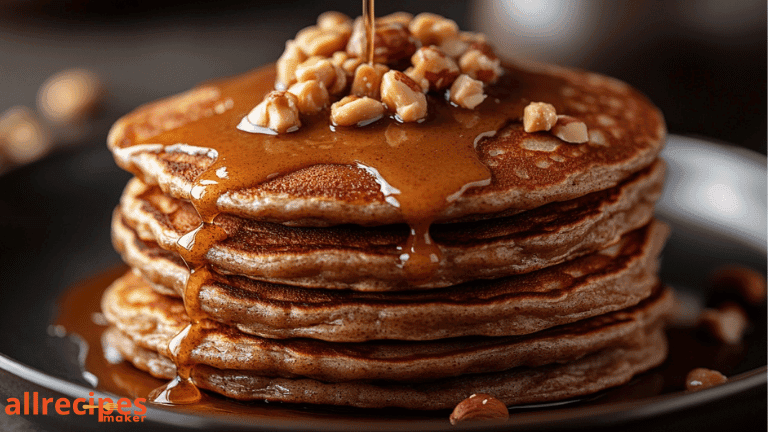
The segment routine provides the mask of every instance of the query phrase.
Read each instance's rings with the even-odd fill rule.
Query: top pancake
[[[665,135],[665,126],[660,112],[643,96],[624,83],[595,74],[550,66],[509,64],[499,86],[513,101],[503,112],[510,113],[506,123],[494,136],[477,140],[476,150],[480,160],[491,171],[491,183],[487,186],[471,188],[437,214],[437,222],[482,217],[487,214],[512,213],[541,206],[549,202],[566,200],[614,186],[635,172],[651,164],[662,147]],[[274,84],[274,68],[270,66],[228,80],[207,84],[189,92],[144,106],[120,119],[110,132],[108,144],[120,166],[130,171],[149,184],[159,184],[163,191],[176,198],[192,199],[194,180],[217,158],[209,143],[223,135],[247,134],[236,130],[237,123]],[[225,192],[218,197],[215,204],[218,211],[266,221],[319,226],[347,223],[374,225],[406,222],[399,209],[388,202],[374,176],[364,169],[349,165],[319,164],[275,177],[263,183]],[[524,133],[520,120],[524,108],[531,100],[552,103],[559,114],[571,115],[583,121],[588,127],[590,139],[585,145],[568,144],[546,132]],[[416,128],[400,128],[393,122],[379,121],[380,139],[393,146],[404,145],[419,139],[419,134],[441,134],[470,127],[495,109],[492,95],[475,111],[454,108],[453,119],[440,122],[439,129],[428,120]],[[210,122],[218,128],[205,135],[176,133],[191,124]],[[184,141],[161,144],[155,138],[168,131],[184,137]],[[479,136],[467,133],[466,139],[474,141]],[[263,139],[257,134],[250,134],[249,139]],[[344,136],[354,138],[355,130]]]

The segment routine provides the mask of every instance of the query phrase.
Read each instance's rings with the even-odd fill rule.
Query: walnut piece
[[[341,126],[363,126],[371,123],[383,117],[385,111],[385,107],[381,102],[366,96],[360,97],[352,95],[343,98],[331,106],[331,119],[334,125]]]
[[[432,13],[421,13],[413,18],[408,27],[411,33],[422,42],[422,46],[436,45],[440,45],[442,41],[454,37],[458,35],[458,26],[455,21],[446,18]]]
[[[430,90],[437,91],[450,87],[458,76],[460,72],[459,68],[455,61],[444,53],[437,47],[432,46],[428,47],[423,47],[416,51],[411,58],[413,68],[406,74],[420,84],[425,80],[428,84]]]
[[[376,20],[377,26],[380,22],[380,24],[386,24],[394,22],[402,25],[408,27],[414,16],[410,13],[401,11],[399,12],[395,12],[381,17]]]
[[[458,404],[453,411],[449,418],[450,422],[454,425],[461,422],[470,421],[503,422],[509,418],[509,413],[507,407],[500,401],[491,395],[485,394],[473,394]]]
[[[330,60],[334,65],[340,67],[346,74],[348,79],[352,79],[358,66],[363,63],[363,59],[357,57],[353,57],[344,51],[338,51],[333,54]]]
[[[396,21],[381,22],[380,20],[376,20],[374,35],[374,63],[392,64],[410,56],[417,50],[417,42],[410,34],[406,26]],[[357,19],[354,25],[354,29],[346,47],[347,53],[353,56],[362,58],[366,60],[365,56],[367,49],[366,43],[365,26],[361,19]]]
[[[404,74],[416,82],[422,90],[423,93],[427,93],[429,90],[429,82],[426,78],[415,73],[415,69],[412,67],[410,67],[404,71]]]
[[[404,122],[412,122],[420,120],[426,116],[427,110],[427,103],[426,98],[418,84],[402,72],[394,70],[391,70],[382,77],[381,92],[382,102],[391,110],[396,112],[398,119]]]
[[[298,101],[296,96],[286,91],[272,91],[267,95],[263,101],[259,104],[248,114],[247,119],[250,123],[259,126],[270,129],[278,133],[292,132],[298,129],[301,125],[299,116]]]
[[[462,108],[473,109],[481,103],[487,97],[483,91],[483,84],[481,81],[473,79],[467,75],[461,73],[450,88],[450,100]]]
[[[749,326],[749,319],[745,311],[738,305],[731,302],[727,302],[715,309],[705,309],[701,314],[699,318],[699,325],[708,331],[709,334],[719,341],[728,344],[737,344],[741,342],[745,333]]]
[[[460,58],[458,63],[462,72],[473,78],[484,82],[488,84],[494,84],[502,74],[503,70],[499,59],[495,58],[479,49],[475,48],[469,48]]]
[[[276,65],[277,77],[277,82],[282,88],[286,88],[297,81],[296,78],[296,70],[299,65],[307,59],[306,55],[293,40],[287,41],[285,50],[281,56],[277,61]]]
[[[462,40],[458,37],[454,37],[445,40],[440,44],[439,48],[446,54],[456,59],[460,58],[465,52],[469,49],[470,43]]]
[[[374,26],[372,62],[367,64],[366,26],[361,17],[354,20],[342,13],[330,11],[318,16],[316,25],[302,29],[289,41],[277,64],[276,90],[249,113],[237,127],[244,131],[265,132],[260,126],[280,132],[297,130],[301,123],[298,115],[313,115],[325,110],[331,102],[347,95],[356,96],[352,99],[346,98],[331,107],[334,124],[341,125],[366,123],[377,117],[381,107],[394,113],[396,120],[403,122],[421,121],[426,117],[428,108],[425,93],[441,92],[456,106],[473,110],[486,99],[485,85],[495,83],[504,70],[482,34],[459,31],[456,22],[436,14],[424,13],[414,16],[408,13],[400,12],[377,18]],[[572,131],[564,129],[565,136],[570,136]]]
[[[39,111],[49,120],[58,123],[68,123],[83,120],[91,116],[101,101],[104,93],[103,86],[98,76],[94,73],[86,69],[68,69],[55,74],[48,78],[39,90],[37,99]]]
[[[371,65],[365,63],[360,65],[359,65],[355,72],[354,78],[351,89],[351,94],[362,97],[365,96],[375,99],[380,99],[380,90],[382,78],[385,73],[390,70],[387,66],[379,64]]]
[[[299,31],[296,36],[295,40],[299,48],[308,56],[318,56],[329,57],[335,52],[343,49],[346,45],[350,35],[345,33],[343,28],[338,30],[333,29],[329,30],[323,29],[316,26],[310,26]]]
[[[300,113],[310,115],[318,113],[328,106],[329,102],[329,94],[324,84],[316,80],[310,80],[292,85],[287,91],[296,96],[298,103],[298,108]]]
[[[334,11],[328,11],[319,15],[317,19],[317,27],[325,31],[331,31],[347,35],[348,38],[352,31],[352,21],[350,17],[340,12]]]
[[[765,303],[766,299],[766,280],[761,273],[748,267],[733,264],[723,266],[716,269],[709,277],[709,284],[715,293],[724,295],[730,297],[734,294],[751,306],[759,306]]]
[[[696,368],[689,372],[686,377],[686,389],[690,391],[697,391],[701,390],[726,383],[729,380],[723,374],[718,371],[704,368]]]
[[[43,125],[29,108],[21,106],[15,106],[0,114],[0,154],[5,154],[11,162],[19,164],[29,163],[37,159],[49,151],[54,144],[50,130]]]
[[[540,131],[548,131],[557,123],[558,119],[554,106],[550,104],[541,102],[531,102],[525,107],[523,121],[525,133],[526,132],[530,133]]]
[[[573,117],[565,115],[557,115],[557,121],[550,130],[551,133],[562,140],[571,143],[583,143],[587,142],[589,138],[586,124],[579,120]]]
[[[296,71],[296,79],[300,82],[316,80],[323,84],[328,90],[330,94],[339,94],[346,88],[347,80],[346,73],[339,67],[334,65],[329,59],[318,56],[313,56],[308,59],[297,66]]]

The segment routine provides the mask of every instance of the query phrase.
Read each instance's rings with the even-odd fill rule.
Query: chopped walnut
[[[301,125],[299,116],[298,101],[295,95],[285,91],[272,91],[266,96],[264,100],[251,111],[247,116],[247,120],[252,124],[270,129],[278,133],[292,132],[298,129]]]
[[[460,32],[455,22],[435,14],[423,13],[416,16],[401,12],[377,18],[373,38],[373,64],[367,64],[367,42],[363,18],[353,19],[339,12],[327,12],[319,15],[316,25],[304,28],[289,42],[277,63],[276,89],[283,92],[272,93],[243,119],[238,127],[247,130],[250,123],[280,132],[292,131],[300,126],[298,114],[311,115],[323,111],[331,101],[348,94],[356,98],[346,98],[331,107],[334,124],[341,125],[366,123],[375,118],[381,107],[395,113],[395,118],[403,122],[419,121],[427,116],[427,93],[451,89],[444,93],[454,105],[469,109],[477,108],[486,98],[484,85],[496,83],[503,70],[482,33]],[[573,135],[571,129],[564,129],[567,137]]]
[[[701,314],[699,318],[699,326],[707,330],[712,337],[721,342],[729,344],[737,344],[741,342],[745,333],[749,326],[749,319],[745,311],[738,304],[727,302],[715,309],[705,309]]]
[[[334,65],[340,67],[344,71],[347,76],[347,78],[352,79],[358,66],[363,63],[363,59],[357,57],[353,57],[344,51],[338,51],[333,54],[330,60]]]
[[[716,386],[726,383],[729,380],[723,374],[718,371],[704,368],[696,368],[689,372],[686,377],[686,390],[693,391],[697,391]]]
[[[330,94],[337,95],[342,93],[346,90],[348,81],[347,76],[343,69],[339,67],[334,66],[335,73],[336,75],[336,79],[333,85],[328,89]]]
[[[458,35],[459,39],[468,43],[481,44],[487,44],[488,42],[487,38],[486,38],[485,34],[477,32],[465,31],[460,31]]]
[[[404,71],[405,75],[414,80],[421,88],[423,93],[427,93],[429,90],[430,84],[428,80],[422,75],[416,73],[415,67],[410,67]]]
[[[722,266],[716,269],[709,277],[709,284],[716,295],[728,297],[735,296],[750,306],[759,306],[766,302],[766,280],[761,273],[751,268],[734,264]]]
[[[298,108],[300,113],[309,115],[318,113],[328,106],[329,102],[329,94],[324,84],[316,80],[310,80],[292,85],[287,91],[297,97],[298,101]]]
[[[396,21],[383,22],[377,19],[374,32],[374,63],[392,64],[397,62],[412,55],[417,48],[417,42],[410,34],[406,26]],[[353,56],[363,58],[367,49],[366,43],[365,28],[363,21],[359,19],[355,21],[353,32],[346,47],[347,53]]]
[[[571,143],[586,143],[589,139],[588,132],[586,124],[579,120],[573,117],[565,115],[557,115],[557,121],[550,130],[551,133],[562,140]]]
[[[481,81],[473,79],[467,75],[461,74],[454,82],[450,90],[450,100],[454,103],[464,108],[473,109],[482,102],[486,97],[483,91],[483,84]]]
[[[440,44],[439,48],[446,54],[456,59],[460,58],[469,48],[470,44],[469,42],[462,40],[458,37],[454,37],[445,40]]]
[[[7,158],[13,163],[23,164],[34,161],[50,150],[53,144],[52,134],[28,107],[17,106],[11,108],[0,114],[0,154],[4,153]]]
[[[379,64],[371,65],[365,63],[358,66],[354,78],[351,89],[351,94],[362,97],[365,96],[375,99],[380,99],[380,93],[381,81],[384,74],[390,70],[387,66]]]
[[[383,117],[385,111],[385,107],[381,102],[366,96],[360,97],[352,95],[343,98],[331,106],[331,119],[334,125],[341,126],[355,126],[353,125],[363,126],[371,123]]]
[[[395,70],[391,70],[382,77],[381,92],[382,102],[391,110],[396,112],[398,118],[404,122],[411,122],[421,120],[426,116],[427,110],[427,103],[425,95],[423,94],[419,85],[405,74]]]
[[[56,123],[72,123],[84,120],[92,116],[101,102],[104,91],[102,82],[96,74],[86,69],[68,69],[55,74],[48,78],[39,90],[37,100],[39,110],[47,119]]]
[[[442,41],[439,48],[448,55],[456,59],[461,58],[468,50],[473,48],[478,50],[485,54],[490,58],[495,59],[493,52],[484,35],[480,33],[466,32],[460,32],[458,36],[449,38]]]
[[[317,23],[317,27],[322,30],[338,32],[343,34],[351,35],[352,29],[352,22],[351,18],[341,12],[333,11],[327,11],[318,16]]]
[[[409,25],[410,32],[421,41],[423,46],[438,45],[444,40],[454,37],[458,35],[458,26],[455,21],[446,18],[432,13],[421,13],[413,18]]]
[[[304,53],[293,40],[287,41],[285,50],[281,56],[277,61],[276,65],[277,75],[277,82],[282,88],[286,88],[296,82],[296,69],[299,64],[305,61],[308,57]]]
[[[495,58],[476,48],[471,48],[462,55],[458,63],[462,72],[473,78],[484,82],[488,84],[492,84],[496,82],[503,72],[499,59]]]
[[[398,23],[407,27],[413,19],[413,15],[410,13],[400,11],[402,12],[395,12],[381,17],[376,20],[377,24],[387,24],[393,22]]]
[[[329,57],[335,52],[344,49],[348,41],[349,35],[344,33],[343,28],[339,31],[333,30],[326,30],[315,26],[311,26],[299,31],[296,36],[295,40],[299,48],[308,56],[318,56]]]
[[[317,56],[310,58],[298,65],[296,69],[296,77],[299,82],[314,80],[321,82],[328,90],[330,94],[339,94],[346,88],[347,80],[346,73],[339,67],[334,65],[329,59]]]
[[[432,46],[428,47],[423,47],[416,51],[411,58],[413,66],[411,73],[407,75],[419,84],[424,78],[429,84],[429,89],[434,91],[438,90],[442,90],[451,86],[460,73],[459,68],[455,61],[444,53],[437,47]]]
[[[548,131],[554,126],[558,119],[554,106],[550,104],[541,102],[531,102],[525,107],[523,121],[525,133],[526,132],[530,133],[540,131]]]

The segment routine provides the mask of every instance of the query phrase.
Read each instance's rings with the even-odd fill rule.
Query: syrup
[[[139,119],[128,126],[120,146],[124,148],[142,144],[160,144],[168,151],[184,151],[210,155],[213,161],[193,182],[190,200],[202,219],[202,225],[182,236],[176,248],[191,272],[183,297],[186,310],[192,321],[171,350],[179,375],[174,381],[152,393],[152,400],[158,403],[194,403],[200,396],[191,390],[189,355],[206,326],[198,301],[199,289],[210,279],[210,270],[205,267],[205,255],[212,245],[226,239],[226,232],[213,223],[219,212],[216,202],[224,193],[258,185],[278,176],[285,175],[311,166],[333,164],[356,166],[374,175],[388,203],[398,208],[404,221],[410,226],[410,238],[398,248],[398,259],[392,265],[401,268],[410,282],[415,285],[430,280],[440,265],[441,252],[430,236],[430,227],[440,213],[469,188],[491,184],[491,172],[479,159],[475,148],[479,139],[493,134],[513,119],[521,118],[524,101],[508,92],[514,86],[507,80],[488,88],[489,98],[475,110],[468,112],[453,106],[444,99],[428,95],[429,114],[424,122],[403,124],[390,117],[364,127],[332,127],[327,111],[302,118],[302,127],[295,132],[280,134],[250,133],[237,129],[238,122],[274,88],[275,68],[267,67],[237,78],[212,83],[195,90],[204,97],[185,119],[170,119],[154,132]],[[373,62],[374,44],[374,0],[363,0],[368,62]],[[195,99],[191,98],[182,103],[196,104]]]
[[[363,19],[366,31],[366,47],[365,56],[370,65],[374,65],[374,50],[375,28],[375,21],[374,0],[362,0],[363,10]]]

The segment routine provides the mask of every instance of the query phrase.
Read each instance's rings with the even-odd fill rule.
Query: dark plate
[[[100,147],[58,154],[0,178],[0,244],[2,296],[0,302],[0,405],[6,405],[8,398],[23,398],[24,392],[38,392],[40,397],[78,398],[94,391],[80,369],[80,348],[69,338],[58,337],[49,330],[59,313],[58,299],[69,286],[120,265],[109,241],[109,218],[128,176],[117,169],[107,151]],[[582,401],[556,406],[511,409],[510,422],[496,426],[478,426],[484,430],[545,430],[617,428],[623,430],[718,430],[766,426],[766,326],[764,310],[753,312],[754,329],[742,345],[728,347],[715,344],[688,330],[670,329],[671,352],[667,363],[625,385]],[[744,264],[766,274],[765,226],[765,158],[752,154],[739,154],[700,140],[671,136],[665,156],[671,166],[667,191],[659,207],[659,216],[673,224],[673,234],[665,250],[662,278],[677,290],[692,315],[706,302],[705,279],[708,271],[725,262]],[[471,427],[452,427],[447,420],[448,413],[412,413],[402,410],[355,410],[270,404],[259,404],[259,417],[212,416],[150,407],[142,425],[110,424],[109,429],[148,430],[164,429],[337,430],[463,430]],[[105,427],[92,416],[60,415],[26,415],[24,419],[47,431],[97,429]],[[685,373],[693,367],[718,367],[731,378],[727,384],[693,394],[681,391]],[[0,413],[0,430],[20,420]],[[96,390],[95,398],[108,396]]]

